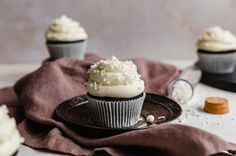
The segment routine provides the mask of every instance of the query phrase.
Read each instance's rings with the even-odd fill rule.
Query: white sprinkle
[[[98,83],[94,82],[94,89],[97,90],[97,84]]]
[[[108,84],[110,84],[110,81],[105,82]]]
[[[148,115],[146,118],[147,122],[152,123],[155,121],[155,117],[152,115]]]
[[[185,121],[181,119],[177,121],[180,123],[183,123]]]
[[[100,89],[102,85],[102,83],[100,83],[98,87],[98,89]]]
[[[202,124],[203,126],[208,125],[208,122],[203,122]]]
[[[166,119],[165,116],[160,116],[156,118],[159,120],[165,120]]]
[[[103,79],[103,82],[106,82],[106,79]]]

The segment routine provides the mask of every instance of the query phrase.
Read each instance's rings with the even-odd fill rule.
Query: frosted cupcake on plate
[[[136,65],[131,61],[120,61],[114,56],[106,60],[101,60],[90,67],[89,72],[89,77],[88,81],[86,85],[88,91],[87,96],[89,103],[93,116],[93,120],[96,125],[104,127],[117,128],[128,127],[136,124],[139,120],[140,115],[145,97],[144,86],[144,81],[140,78],[140,74],[138,74]]]
[[[3,156],[11,156],[15,154],[19,148],[21,144],[24,140],[20,135],[16,127],[16,123],[14,118],[10,118],[8,115],[8,110],[6,106],[5,105],[1,105],[3,106],[0,106],[0,155]]]
[[[51,60],[53,60],[64,57],[68,57],[82,59],[84,58],[85,50],[86,50],[87,40],[88,37],[83,27],[81,27],[79,22],[73,20],[65,15],[62,15],[62,16],[52,21],[45,35],[46,39],[46,44],[50,54]]]
[[[198,51],[199,63],[198,61],[200,67],[203,71],[211,73],[224,74],[231,73],[234,71],[236,63],[236,53],[235,55],[236,49],[236,38],[230,31],[226,30],[224,30],[218,26],[213,27],[209,28],[199,37],[197,44]]]

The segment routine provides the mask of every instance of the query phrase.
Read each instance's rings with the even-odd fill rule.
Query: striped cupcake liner
[[[199,61],[198,64],[201,70],[205,71],[206,72],[220,74],[224,74],[231,73],[234,71],[236,63],[236,54],[235,52],[227,53],[200,53],[198,52]]]
[[[143,104],[145,98],[145,94],[144,92],[143,96],[136,99],[131,100],[117,101],[108,101],[100,100],[93,98],[88,95],[89,106],[93,114],[92,119],[93,122],[98,126],[104,127],[115,128],[129,127],[137,123],[139,120]]]
[[[87,43],[86,39],[85,41],[72,43],[47,43],[47,47],[50,54],[50,58],[51,60],[55,60],[61,58],[67,57],[72,58],[84,59],[85,52],[87,44]]]

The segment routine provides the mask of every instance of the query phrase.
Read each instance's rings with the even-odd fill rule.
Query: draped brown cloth
[[[225,141],[219,137],[199,129],[187,126],[175,124],[164,124],[149,129],[132,131],[114,135],[91,137],[83,132],[79,129],[74,129],[68,124],[64,123],[55,116],[55,108],[64,101],[73,97],[86,93],[85,83],[88,77],[87,71],[90,66],[101,58],[92,54],[87,54],[83,61],[73,59],[65,58],[49,62],[44,62],[40,68],[24,77],[17,82],[13,88],[5,88],[0,90],[0,104],[7,104],[10,111],[10,115],[16,118],[19,130],[21,134],[25,139],[25,144],[33,148],[45,149],[75,155],[86,155],[105,154],[119,156],[123,156],[127,155],[132,156],[150,155],[183,156],[225,155],[224,151],[231,151],[236,150],[236,145]],[[140,74],[145,82],[145,88],[146,92],[158,93],[165,95],[169,83],[175,79],[179,74],[179,70],[174,66],[155,61],[148,60],[139,58],[132,61],[137,65]]]

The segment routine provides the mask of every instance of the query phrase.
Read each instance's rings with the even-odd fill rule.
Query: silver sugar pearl
[[[155,117],[152,115],[148,115],[146,118],[147,122],[152,123],[155,121]]]

